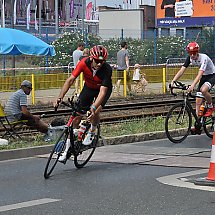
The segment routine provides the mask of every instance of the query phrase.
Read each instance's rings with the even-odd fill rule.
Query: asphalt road
[[[206,176],[210,160],[210,154],[211,140],[203,135],[188,138],[184,143],[175,145],[166,140],[149,141],[140,143],[100,147],[94,155],[92,161],[85,168],[78,170],[74,167],[73,162],[69,161],[66,165],[61,164],[57,166],[51,178],[46,181],[43,177],[43,172],[46,161],[46,155],[23,159],[0,161],[0,214],[33,215],[53,214],[64,215],[83,215],[87,214],[110,215],[124,215],[128,214],[147,215],[156,215],[160,214],[169,215],[198,215],[203,214],[210,215],[214,214],[215,206],[215,187],[205,187],[194,185],[192,179],[199,177]]]

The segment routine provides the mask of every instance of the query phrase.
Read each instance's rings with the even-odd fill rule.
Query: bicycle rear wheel
[[[179,143],[186,139],[190,131],[192,123],[192,118],[191,113],[188,107],[187,106],[185,107],[184,103],[180,103],[182,104],[177,104],[172,107],[168,113],[166,117],[165,124],[165,131],[168,138],[171,142],[175,143]]]
[[[45,167],[44,176],[45,179],[48,179],[53,171],[57,163],[60,156],[64,150],[66,144],[65,144],[69,134],[68,129],[64,129],[66,130],[63,130],[56,142],[49,156],[47,163]]]
[[[100,134],[100,127],[98,124],[96,131],[95,136],[91,144],[88,146],[83,145],[82,142],[84,139],[86,135],[90,128],[90,125],[88,125],[86,130],[82,137],[82,141],[77,142],[75,146],[75,149],[76,153],[74,155],[74,164],[76,167],[77,168],[81,168],[85,166],[88,162],[92,156],[95,150],[96,149]]]
[[[214,112],[212,116],[208,117],[203,116],[203,127],[206,134],[209,138],[213,138],[214,128],[215,118],[215,114]]]

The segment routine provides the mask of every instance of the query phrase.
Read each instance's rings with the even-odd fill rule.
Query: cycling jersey
[[[97,71],[92,68],[92,62],[90,59],[90,57],[85,57],[87,58],[84,58],[78,63],[76,67],[72,73],[72,75],[76,78],[81,74],[79,73],[83,72],[84,79],[86,84],[88,88],[95,89],[100,89],[101,86],[106,86],[104,87],[112,88],[112,78],[111,80],[112,74],[112,69],[110,65],[108,63],[104,62],[101,67],[101,68],[97,70]]]
[[[198,56],[199,57],[195,60],[191,59],[190,56],[188,56],[183,66],[187,68],[191,63],[193,65],[199,67],[199,71],[200,70],[204,71],[203,75],[206,75],[215,74],[215,67],[211,59],[205,54],[199,53]]]

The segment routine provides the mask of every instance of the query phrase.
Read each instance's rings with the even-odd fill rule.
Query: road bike
[[[71,110],[72,114],[67,124],[63,126],[62,130],[56,139],[53,148],[50,153],[47,163],[45,167],[44,176],[45,179],[48,179],[59,161],[59,158],[65,150],[66,144],[67,139],[70,138],[71,147],[69,149],[67,154],[66,161],[65,160],[64,165],[68,159],[72,156],[73,158],[74,164],[77,168],[81,168],[85,166],[88,162],[92,156],[97,146],[98,141],[100,136],[100,125],[98,124],[96,129],[94,138],[93,139],[91,144],[87,146],[83,145],[82,143],[91,126],[90,121],[86,120],[87,116],[87,112],[84,110],[79,110],[77,104],[73,101],[73,97],[70,101],[70,98],[67,103],[63,101],[60,103],[72,109]],[[81,137],[81,140],[77,139],[77,134],[75,133],[75,129],[73,129],[73,120],[78,116],[82,116],[84,120],[85,129],[86,128]]]
[[[206,114],[207,109],[206,105],[203,103],[204,107],[205,107],[203,112],[201,116],[197,116],[195,108],[193,108],[190,98],[194,98],[197,96],[191,95],[193,94],[186,92],[190,85],[186,85],[180,82],[176,81],[175,83],[174,81],[175,86],[170,86],[170,90],[172,95],[176,96],[177,94],[173,92],[176,88],[182,91],[183,101],[180,103],[176,104],[171,108],[166,116],[165,123],[165,131],[168,138],[171,142],[176,143],[180,143],[184,140],[186,139],[189,134],[189,133],[194,134],[201,134],[201,130],[203,126],[203,128],[205,133],[208,137],[213,138],[215,115],[214,113],[209,117],[204,116],[205,112]],[[195,122],[194,126],[197,132],[198,133],[192,133],[191,127],[193,118],[194,118]]]

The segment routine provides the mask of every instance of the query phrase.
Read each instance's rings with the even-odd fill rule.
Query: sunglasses
[[[100,64],[99,63],[101,64],[105,62],[105,60],[101,60],[93,58],[96,64]]]
[[[195,55],[199,52],[189,52],[189,55]]]

